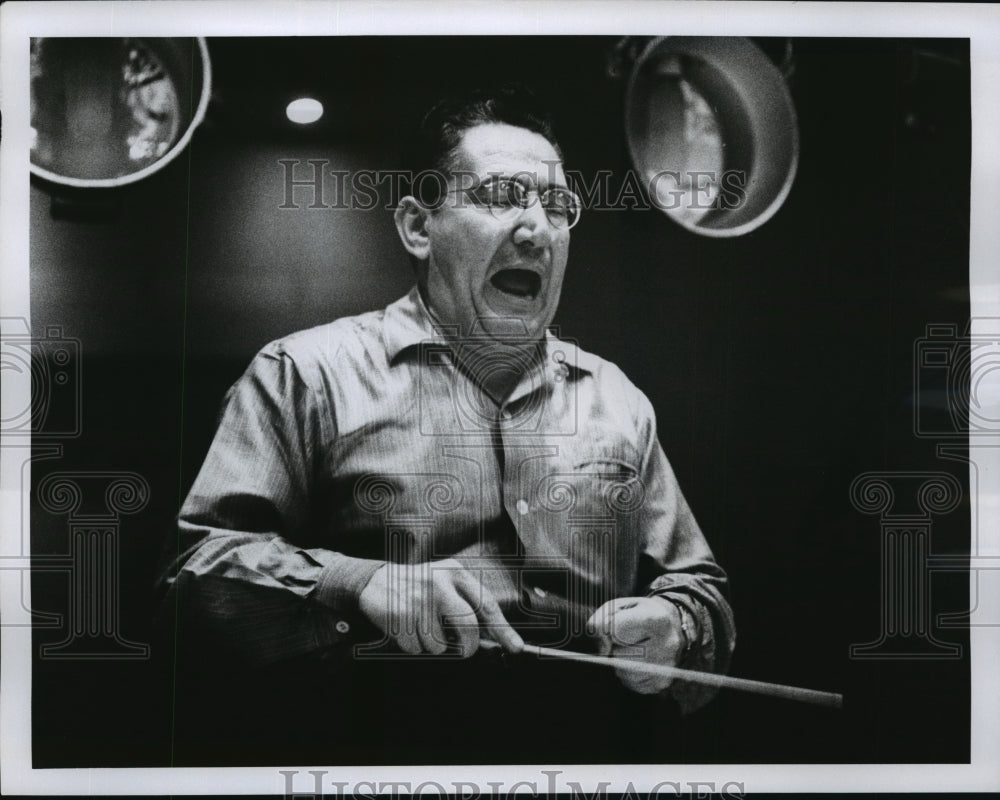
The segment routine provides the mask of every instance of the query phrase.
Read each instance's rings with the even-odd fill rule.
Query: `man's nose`
[[[513,236],[515,244],[532,245],[536,247],[544,247],[551,244],[555,230],[548,219],[542,203],[539,198],[535,198],[518,216]]]

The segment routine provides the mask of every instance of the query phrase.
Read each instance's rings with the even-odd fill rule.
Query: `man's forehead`
[[[535,182],[543,184],[555,181],[563,183],[565,179],[560,158],[553,145],[543,135],[527,129],[505,124],[480,124],[464,131],[458,149],[459,157],[457,167],[475,172],[480,175],[526,173],[535,178]]]

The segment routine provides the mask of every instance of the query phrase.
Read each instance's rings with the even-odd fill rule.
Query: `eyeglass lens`
[[[531,191],[520,183],[512,180],[488,181],[481,187],[484,191],[479,195],[496,218],[506,218],[512,213],[528,208],[531,202]],[[539,198],[550,224],[558,228],[568,228],[576,224],[580,216],[580,206],[578,198],[570,191],[557,187],[553,187],[540,194]]]

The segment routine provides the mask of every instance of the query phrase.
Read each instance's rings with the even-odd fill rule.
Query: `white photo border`
[[[626,0],[459,2],[416,0],[409,2],[207,2],[154,0],[147,2],[12,2],[0,7],[0,92],[4,121],[0,167],[0,229],[3,237],[0,317],[29,319],[29,250],[28,88],[29,38],[40,36],[155,36],[524,35],[618,35],[650,32],[695,35],[834,37],[958,37],[970,40],[972,116],[970,283],[972,320],[1000,317],[1000,147],[1000,8],[989,4],[719,2],[663,2]],[[594,765],[510,766],[332,767],[300,765],[294,791],[310,794],[314,781],[308,770],[321,770],[324,789],[335,797],[335,787],[404,780],[414,787],[427,780],[453,790],[456,781],[483,787],[487,781],[503,781],[505,792],[522,793],[552,788],[564,793],[575,780],[589,793],[604,781],[608,792],[652,792],[657,784],[740,786],[740,793],[811,791],[818,792],[983,791],[1000,790],[1000,672],[1000,628],[974,624],[996,609],[976,608],[970,630],[972,688],[970,764],[738,765]],[[142,794],[283,794],[290,768],[31,769],[31,628],[2,627],[0,685],[0,787],[4,794],[97,795]],[[22,493],[21,460],[7,448],[0,453],[0,552],[8,554],[29,528],[27,489]],[[980,555],[1000,560],[1000,493],[980,492],[977,511]],[[22,603],[21,573],[0,570],[0,607],[8,611]],[[978,464],[983,489],[1000,482],[1000,448],[983,448]],[[3,378],[4,406],[28,407],[30,381]]]

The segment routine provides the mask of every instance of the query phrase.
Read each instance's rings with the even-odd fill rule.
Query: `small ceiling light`
[[[311,98],[300,98],[290,102],[286,109],[286,113],[289,120],[298,124],[309,124],[321,119],[323,112],[323,106],[318,100]]]

